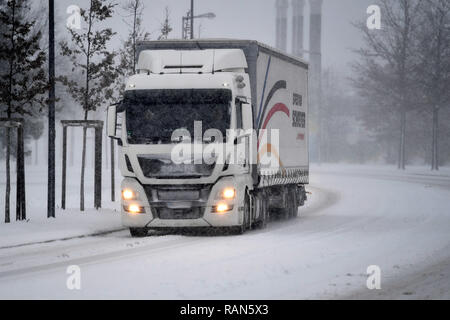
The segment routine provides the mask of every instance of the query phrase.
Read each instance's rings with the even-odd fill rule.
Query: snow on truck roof
[[[198,52],[191,50],[172,50],[142,50],[139,54],[139,60],[137,65],[137,69],[156,74],[171,73],[212,73],[220,71],[243,69],[248,67],[245,55],[242,50],[236,49],[206,49]]]
[[[308,70],[309,63],[304,59],[291,55],[262,43],[255,40],[227,39],[195,39],[191,40],[177,39],[168,39],[170,40],[147,41],[140,41],[136,44],[138,48],[137,53],[138,57],[142,50],[165,50],[169,49],[180,50],[193,50],[197,49],[201,50],[208,49],[229,49],[233,48],[240,49],[247,49],[251,50],[252,49],[264,52],[271,55],[294,64]]]

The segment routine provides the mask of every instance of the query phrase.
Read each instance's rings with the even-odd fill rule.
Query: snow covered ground
[[[57,219],[47,219],[47,167],[26,167],[26,187],[27,221],[15,222],[15,202],[16,196],[15,169],[12,170],[11,203],[11,224],[4,224],[5,178],[4,163],[0,163],[0,248],[8,247],[37,242],[43,242],[58,239],[77,237],[113,231],[122,229],[119,212],[119,204],[111,202],[110,170],[103,171],[102,210],[97,211],[93,209],[94,198],[93,193],[94,186],[93,179],[93,170],[88,164],[85,179],[85,205],[86,211],[80,214],[79,203],[80,170],[79,166],[69,167],[66,194],[66,210],[61,210],[61,169],[57,167],[56,196],[56,213]],[[116,199],[120,194],[120,173],[116,175]]]
[[[388,298],[413,299],[417,298],[450,299],[450,168],[433,174],[424,168],[410,168],[404,173],[389,167],[336,165],[324,165],[312,167],[311,184],[307,190],[312,192],[306,207],[300,208],[300,217],[294,220],[273,222],[264,230],[253,230],[242,236],[169,235],[160,233],[141,239],[131,239],[126,231],[103,233],[121,227],[116,204],[104,201],[106,209],[99,212],[91,210],[83,214],[77,212],[79,176],[70,181],[70,211],[63,213],[59,210],[57,219],[48,224],[45,218],[45,171],[30,171],[28,200],[29,223],[13,223],[8,226],[0,224],[0,267],[0,298],[57,298],[70,299],[93,298],[184,299],[270,299],[329,298],[333,299]],[[370,290],[366,288],[367,266],[378,265],[381,271],[381,290]],[[78,265],[81,269],[81,290],[69,290],[65,284],[69,276],[66,272],[69,265]],[[72,237],[76,238],[17,247],[17,244]],[[109,197],[109,191],[105,187],[104,200]],[[0,181],[4,181],[4,174],[0,170]],[[88,197],[87,204],[92,207],[92,199]],[[78,237],[99,232],[96,236]],[[105,186],[110,186],[105,176]],[[4,192],[1,183],[0,196]]]

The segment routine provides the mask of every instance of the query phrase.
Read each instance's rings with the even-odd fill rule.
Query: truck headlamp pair
[[[223,200],[234,200],[236,196],[236,191],[235,189],[231,187],[227,187],[220,192],[218,196],[218,199]],[[222,214],[233,210],[234,206],[226,202],[221,202],[214,206],[213,205],[212,212]]]

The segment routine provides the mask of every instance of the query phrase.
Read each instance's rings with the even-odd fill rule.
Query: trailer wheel
[[[279,208],[276,210],[278,218],[282,220],[286,220],[290,218],[292,215],[292,203],[291,205],[292,198],[290,190],[290,188],[283,189],[285,190],[283,191],[286,192],[286,207],[282,208]]]
[[[298,217],[298,201],[299,197],[297,188],[292,188],[291,191],[291,196],[292,206],[291,217],[294,218]]]
[[[130,228],[130,233],[132,237],[146,237],[148,234],[148,229],[146,228]]]

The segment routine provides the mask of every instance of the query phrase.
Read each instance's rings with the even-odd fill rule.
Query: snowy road
[[[267,229],[250,231],[243,236],[165,235],[161,234],[142,239],[131,239],[126,231],[91,237],[0,250],[0,298],[54,298],[73,299],[84,298],[215,299],[381,298],[450,298],[450,175],[445,173],[434,175],[363,169],[348,167],[327,167],[314,170],[309,191],[313,192],[307,206],[300,209],[301,215],[295,220],[270,223]],[[368,290],[366,286],[366,268],[374,264],[381,268],[381,290]],[[66,286],[68,265],[78,265],[81,269],[81,290],[69,291]]]

